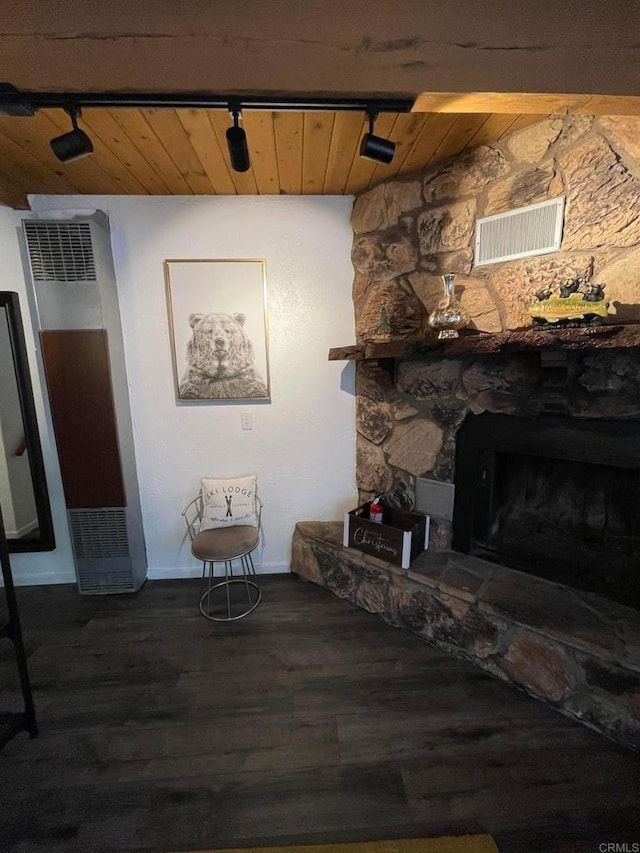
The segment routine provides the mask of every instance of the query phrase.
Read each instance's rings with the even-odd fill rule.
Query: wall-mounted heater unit
[[[108,223],[103,213],[67,220],[24,219],[23,232],[38,313],[43,363],[64,489],[79,589],[85,595],[137,591],[146,578],[146,561],[121,326]]]

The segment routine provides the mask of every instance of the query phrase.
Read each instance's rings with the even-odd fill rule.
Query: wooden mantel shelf
[[[372,360],[410,356],[437,349],[445,356],[455,356],[473,354],[488,354],[506,351],[525,351],[549,349],[560,350],[586,350],[640,347],[640,324],[612,325],[591,328],[553,329],[530,329],[493,334],[469,332],[461,333],[460,337],[451,341],[439,341],[435,338],[419,340],[406,340],[382,342],[366,342],[349,346],[329,349],[329,360]]]

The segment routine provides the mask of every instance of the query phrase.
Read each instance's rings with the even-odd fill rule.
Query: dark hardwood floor
[[[454,659],[322,590],[290,576],[263,576],[263,604],[247,619],[226,626],[207,622],[197,611],[200,581],[149,582],[136,596],[82,597],[70,586],[21,588],[18,594],[41,734],[33,741],[20,734],[0,754],[0,850],[12,853],[185,850],[211,847],[349,841],[485,831],[493,834],[501,851],[598,852],[600,842],[640,843],[640,758],[467,664]],[[8,641],[0,644],[1,707],[16,704],[17,687]]]

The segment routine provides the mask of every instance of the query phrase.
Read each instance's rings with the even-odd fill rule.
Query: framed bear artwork
[[[266,262],[262,259],[235,260],[167,259],[164,263],[168,316],[176,402],[191,402],[270,401],[266,291]]]

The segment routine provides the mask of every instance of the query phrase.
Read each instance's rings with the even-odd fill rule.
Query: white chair
[[[237,525],[201,530],[203,518],[203,497],[199,495],[190,501],[182,512],[191,541],[191,550],[194,557],[203,563],[203,579],[208,575],[208,586],[201,597],[199,607],[203,616],[213,621],[228,622],[243,618],[255,610],[261,600],[261,592],[257,583],[257,577],[251,554],[258,547],[260,540],[262,502],[255,496],[257,525]],[[214,564],[224,564],[224,578],[215,583]]]

